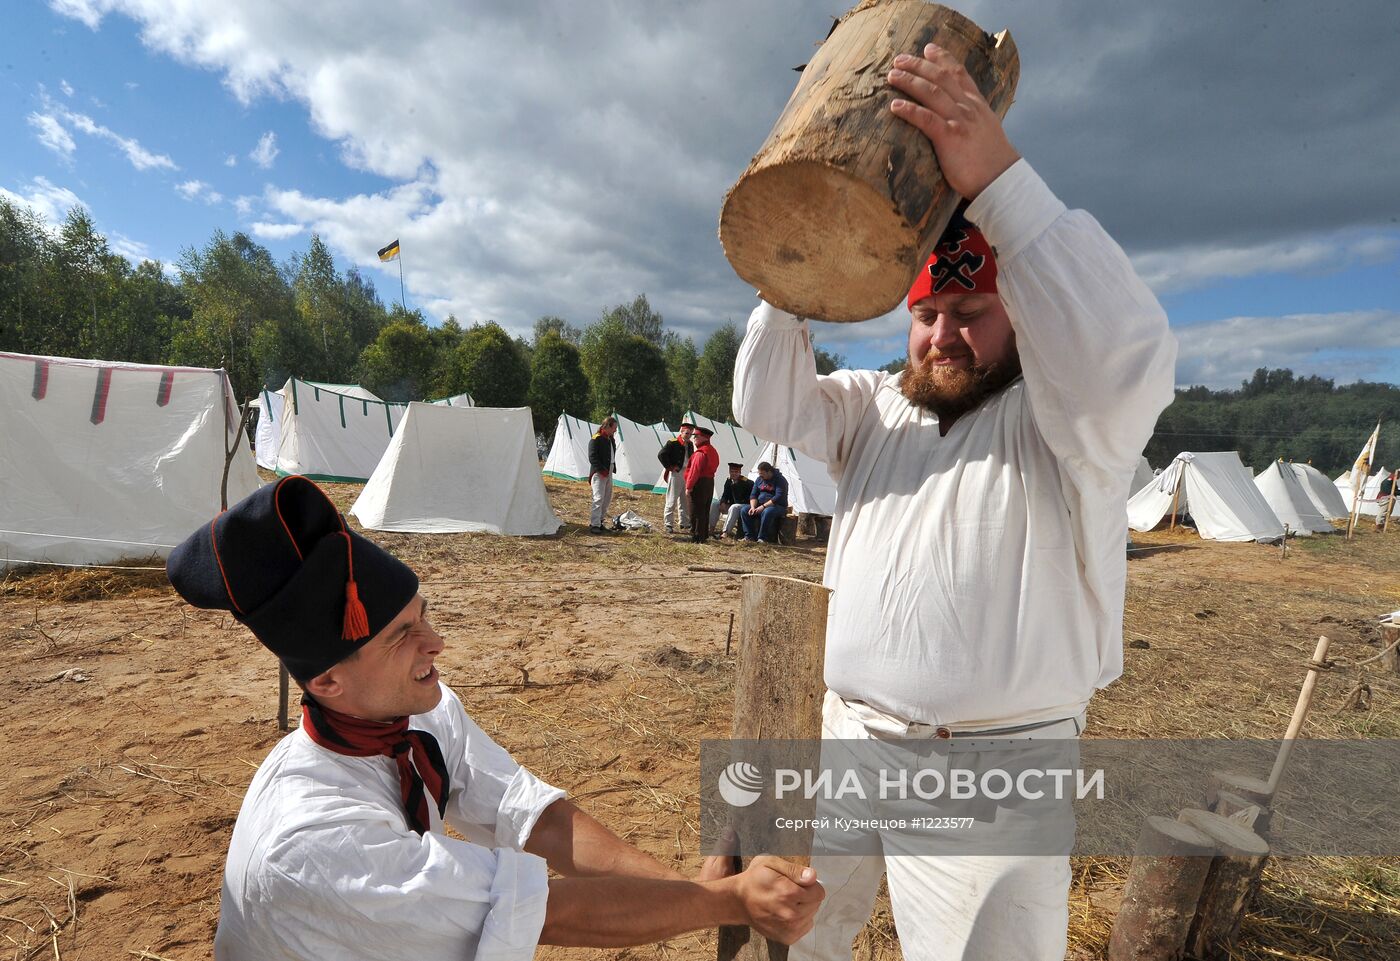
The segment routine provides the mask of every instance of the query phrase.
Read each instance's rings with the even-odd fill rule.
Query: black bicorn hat
[[[411,568],[350,528],[322,488],[302,476],[289,476],[265,486],[202,526],[169,554],[166,574],[183,599],[199,608],[228,610],[280,659],[294,678],[305,683],[351,655],[392,621],[417,594],[418,578]]]

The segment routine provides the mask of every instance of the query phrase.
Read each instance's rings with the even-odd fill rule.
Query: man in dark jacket
[[[658,458],[665,471],[664,477],[667,483],[667,489],[663,512],[663,521],[667,533],[675,533],[678,526],[682,531],[690,529],[691,521],[684,480],[684,472],[691,456],[694,425],[688,421],[683,421],[678,434],[675,438],[665,443],[658,454]]]
[[[589,443],[589,478],[592,490],[592,507],[590,517],[590,533],[606,533],[606,514],[612,496],[615,447],[616,420],[610,416],[605,418]]]
[[[724,517],[724,523],[719,537],[742,538],[741,514],[748,508],[754,482],[742,474],[743,464],[731,462],[728,466],[729,474],[723,486],[720,498],[712,507],[710,522],[711,529]]]
[[[759,478],[750,495],[749,506],[742,516],[746,542],[777,543],[781,523],[787,512],[789,487],[786,477],[767,461],[758,464]]]

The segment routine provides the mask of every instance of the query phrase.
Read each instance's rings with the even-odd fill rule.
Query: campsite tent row
[[[1190,514],[1202,538],[1226,541],[1273,541],[1283,536],[1285,524],[1289,531],[1304,536],[1336,530],[1330,521],[1346,519],[1349,510],[1330,480],[1308,464],[1273,462],[1255,477],[1233,452],[1183,452],[1165,469],[1130,497],[1127,507],[1129,525],[1133,530],[1146,531],[1155,528],[1175,509],[1178,514]]]
[[[316,382],[291,377],[279,391],[263,390],[255,403],[261,411],[254,441],[258,465],[281,475],[300,474],[317,480],[354,482],[367,480],[386,451],[396,428],[406,411],[407,404],[387,402],[360,385]],[[438,406],[473,407],[471,395],[460,394],[430,402]]]
[[[240,417],[224,370],[132,364],[0,353],[0,560],[0,569],[29,562],[63,565],[99,565],[130,558],[163,557],[197,527],[219,511],[226,452],[233,450],[226,489],[229,504],[256,490],[259,483],[251,454],[236,436]]]
[[[708,418],[690,410],[684,419],[712,432],[711,443],[716,447],[721,465],[740,462],[749,476],[756,476],[758,462],[768,460],[784,473],[791,485],[791,504],[797,512],[831,515],[835,508],[835,484],[824,465],[799,451],[766,442],[741,427]],[[646,426],[615,413],[618,422],[615,484],[623,488],[664,494],[667,487],[657,456],[662,445],[675,436],[675,431],[663,422]],[[599,425],[561,413],[542,472],[548,476],[572,480],[588,480],[588,444]]]
[[[1379,495],[1380,485],[1390,471],[1386,467],[1382,467],[1366,479],[1360,499],[1356,501],[1358,514],[1374,517],[1378,516],[1382,507],[1382,500]],[[1352,473],[1344,472],[1335,479],[1334,486],[1349,508],[1354,499],[1354,490],[1352,484]]]

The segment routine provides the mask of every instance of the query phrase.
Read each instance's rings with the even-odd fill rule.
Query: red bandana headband
[[[968,226],[949,230],[943,235],[925,267],[919,274],[908,295],[907,306],[911,311],[918,301],[943,292],[962,294],[996,292],[997,267],[994,253],[983,235],[974,227]]]

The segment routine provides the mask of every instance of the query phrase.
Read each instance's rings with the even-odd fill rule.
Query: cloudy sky
[[[804,0],[699,0],[683,5],[627,0],[492,3],[428,0],[291,4],[282,0],[26,0],[8,6],[0,50],[0,191],[57,218],[81,202],[122,254],[170,261],[217,229],[246,231],[284,257],[319,232],[341,260],[372,275],[386,300],[399,296],[397,264],[379,265],[375,249],[399,237],[410,303],[436,319],[495,320],[520,333],[546,312],[586,325],[606,307],[645,292],[671,325],[700,340],[726,320],[744,321],[753,295],[725,263],[715,232],[721,198],[769,131],[814,46],[845,6]],[[1014,143],[1068,204],[1091,210],[1122,244],[1166,305],[1182,344],[1177,382],[1232,387],[1262,364],[1338,378],[1400,382],[1400,6],[1389,0],[1178,0],[1168,3],[979,0],[957,6],[989,31],[1009,26],[1021,52],[1021,85],[1007,124]],[[861,366],[902,354],[907,314],[820,329],[817,339]]]

